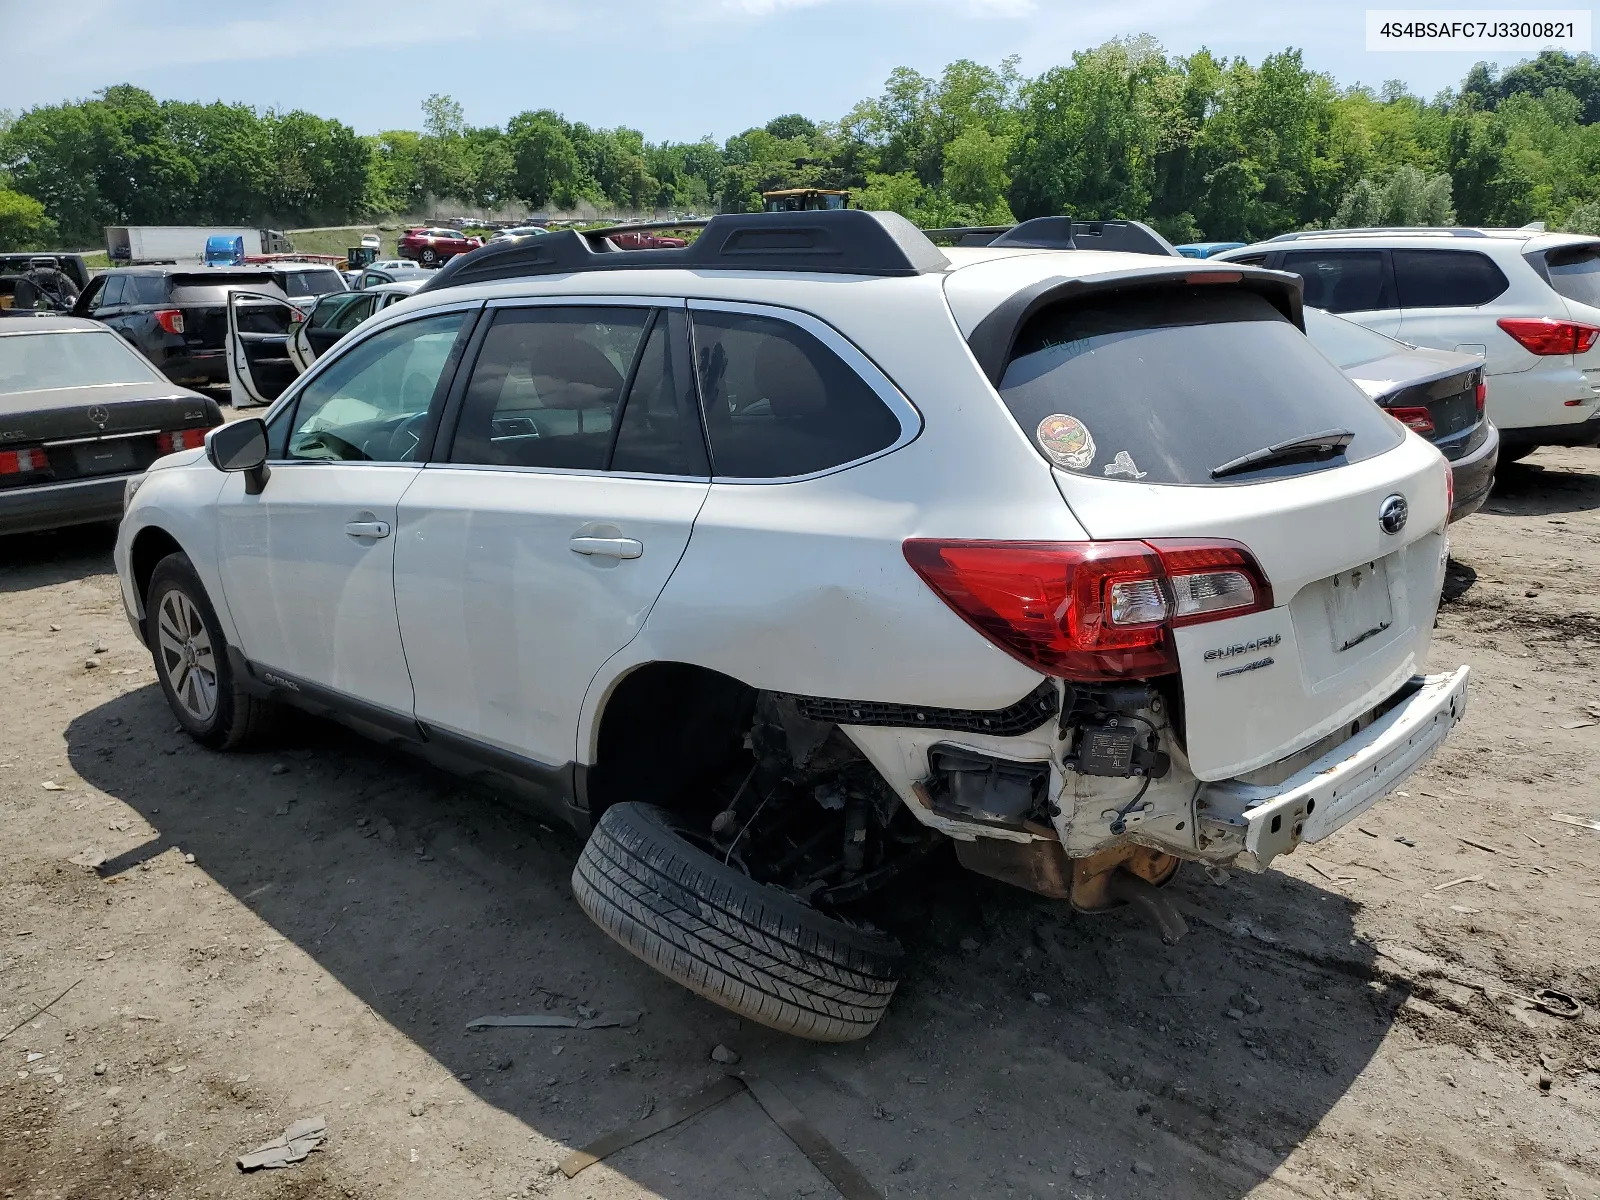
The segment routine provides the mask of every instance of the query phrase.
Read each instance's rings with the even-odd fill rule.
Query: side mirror
[[[266,465],[268,442],[266,426],[260,418],[245,418],[214,428],[206,437],[206,454],[212,465],[222,472],[245,472],[245,490],[248,495],[259,495],[271,474]]]

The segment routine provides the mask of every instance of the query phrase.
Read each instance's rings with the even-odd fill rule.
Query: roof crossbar
[[[500,240],[451,259],[418,292],[472,283],[598,270],[647,269],[778,271],[876,276],[912,276],[945,270],[951,264],[925,234],[897,213],[856,210],[816,210],[799,212],[724,214],[707,220],[699,237],[685,248],[622,250],[608,235],[652,228],[692,228],[695,222],[674,222],[619,226],[580,232],[571,230]]]

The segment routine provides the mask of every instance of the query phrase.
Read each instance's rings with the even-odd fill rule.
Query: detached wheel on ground
[[[583,850],[571,879],[578,904],[603,930],[635,956],[706,999],[776,1030],[819,1041],[842,1042],[864,1038],[880,1022],[895,989],[902,950],[897,941],[883,932],[830,917],[712,857],[685,838],[675,815],[655,806],[624,802],[606,810]]]
[[[154,569],[146,596],[146,634],[160,684],[174,715],[191,737],[214,750],[239,749],[266,736],[279,713],[276,705],[242,691],[228,658],[222,629],[199,578],[186,554],[176,553],[163,558]]]

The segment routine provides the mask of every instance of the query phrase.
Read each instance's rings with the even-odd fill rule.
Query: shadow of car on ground
[[[487,1102],[549,1137],[579,1146],[705,1084],[716,1070],[706,1054],[719,1041],[738,1046],[746,1066],[772,1078],[866,1175],[891,1194],[1068,1195],[1079,1185],[1100,1194],[1241,1197],[1252,1191],[1344,1096],[1389,1031],[1408,993],[1374,969],[1375,951],[1353,935],[1351,901],[1277,872],[1215,884],[1190,867],[1173,886],[1193,932],[1172,948],[1128,911],[1093,918],[961,870],[945,855],[862,911],[906,943],[906,975],[883,1026],[866,1041],[838,1047],[807,1043],[742,1022],[652,972],[607,939],[577,908],[567,883],[580,841],[476,789],[315,719],[293,723],[281,746],[266,754],[222,756],[200,749],[178,733],[158,689],[149,685],[81,714],[65,732],[71,763],[85,780],[142,813],[159,836],[101,868],[114,875],[175,846],[193,854],[212,878]],[[766,1196],[787,1178],[791,1192],[832,1193],[745,1097],[606,1161],[660,1197]],[[576,1005],[645,1011],[640,1027],[564,1035],[552,1030],[465,1030],[480,1014],[574,1010]]]

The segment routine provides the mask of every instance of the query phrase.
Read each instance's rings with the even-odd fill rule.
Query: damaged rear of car
[[[723,502],[715,479],[686,554],[631,653],[669,655],[681,623],[716,606],[722,637],[683,654],[757,686],[728,685],[743,749],[700,761],[675,732],[640,756],[665,778],[716,782],[666,802],[678,852],[627,803],[605,811],[573,880],[581,904],[627,948],[697,991],[778,1028],[835,1041],[865,1035],[888,1003],[898,949],[851,916],[853,904],[949,839],[964,867],[1092,912],[1136,904],[1174,941],[1184,924],[1160,891],[1185,861],[1255,871],[1348,823],[1417,770],[1464,714],[1469,671],[1424,672],[1447,553],[1450,472],[1437,451],[1375,406],[1305,339],[1298,279],[1272,272],[1190,268],[1110,255],[1061,256],[970,257],[945,276],[943,291],[968,356],[923,390],[914,379],[940,374],[928,337],[915,364],[889,339],[861,342],[922,410],[927,425],[911,445],[828,478],[790,481],[781,513],[752,488]],[[603,811],[618,780],[603,736],[589,803]],[[810,594],[796,599],[783,557],[806,562]],[[805,514],[839,505],[818,522],[845,521],[849,550]],[[974,645],[973,635],[1024,670],[1008,677]],[[684,842],[717,878],[689,869]],[[692,688],[679,688],[672,701],[696,709]]]

